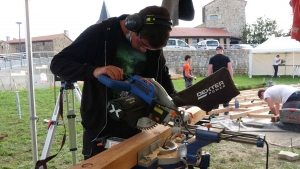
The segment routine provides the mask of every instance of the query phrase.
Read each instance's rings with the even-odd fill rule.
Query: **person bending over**
[[[262,100],[266,101],[271,111],[275,116],[279,115],[280,105],[281,103],[282,105],[283,103],[282,108],[300,108],[300,93],[298,89],[291,86],[285,85],[275,85],[273,86],[266,89],[267,90],[262,89],[258,91],[258,97]]]

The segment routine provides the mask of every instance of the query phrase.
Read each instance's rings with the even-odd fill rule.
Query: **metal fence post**
[[[16,106],[18,113],[18,118],[21,119],[21,111],[19,99],[19,93],[18,95],[19,91],[15,91],[16,105]]]

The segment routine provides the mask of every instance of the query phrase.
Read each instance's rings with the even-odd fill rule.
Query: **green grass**
[[[296,76],[295,76],[293,80],[292,76],[280,76],[280,78],[272,78],[269,76],[254,76],[251,78],[250,78],[247,76],[234,76],[233,80],[238,90],[243,90],[257,88],[263,87],[265,86],[267,82],[271,80],[277,84],[296,84],[300,83],[300,77]],[[181,90],[185,89],[184,82],[183,78],[179,80],[173,80],[174,85],[177,91],[181,91]],[[192,83],[194,84],[200,81],[206,77],[199,77]]]
[[[16,106],[15,91],[0,92],[0,135],[8,135],[4,139],[0,140],[0,169],[14,169],[18,168],[27,169],[33,168],[32,155],[31,131],[30,129],[31,125],[28,98],[28,90],[20,90],[19,95],[21,111],[21,119],[19,119]],[[35,101],[36,113],[38,120],[36,123],[37,132],[38,154],[38,159],[40,158],[47,134],[47,123],[42,122],[45,119],[51,119],[55,105],[54,92],[54,88],[49,88],[45,89],[35,89]],[[264,168],[264,160],[263,151],[261,152],[254,151],[250,155],[242,158],[237,156],[233,156],[229,157],[225,155],[221,158],[217,158],[211,157],[211,164],[212,168],[247,168],[245,161],[250,160],[256,161],[255,163],[247,164],[252,168]],[[48,163],[48,168],[54,169],[56,168],[60,169],[71,168],[72,164],[72,156],[69,150],[69,138],[67,137],[66,142],[62,150],[57,157],[52,160]],[[250,79],[245,76],[235,76],[234,81],[238,88],[241,90],[260,87],[264,86],[265,84],[271,78],[262,76],[256,76]],[[77,163],[83,162],[83,158],[81,154],[82,146],[82,127],[80,123],[79,102],[75,99],[75,110],[77,117],[76,124],[78,152],[76,151]],[[50,155],[57,153],[60,147],[62,138],[64,133],[64,129],[63,125],[59,125],[54,136],[53,146]],[[281,76],[281,78],[273,79],[276,84],[298,84],[300,81],[299,77],[292,78],[291,76]],[[213,144],[206,146],[212,154],[216,153],[220,150],[220,146],[227,146],[231,144],[233,148],[236,144],[236,143],[225,142],[220,145],[218,144]],[[174,80],[175,88],[179,91],[184,90],[184,84],[183,80]],[[299,164],[295,163],[281,164],[286,168],[297,168]],[[68,136],[68,130],[66,112],[64,112],[64,123],[65,121]],[[198,77],[196,81],[197,82],[205,77]],[[253,148],[253,146],[246,147],[244,150]],[[58,93],[59,88],[55,89]],[[275,152],[271,155],[276,156]],[[233,149],[231,153],[235,154]],[[62,123],[61,118],[59,123]]]

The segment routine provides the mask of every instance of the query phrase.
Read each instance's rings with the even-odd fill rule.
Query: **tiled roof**
[[[51,41],[55,39],[60,38],[62,36],[66,36],[68,38],[63,32],[62,34],[48,35],[46,36],[32,37],[32,42],[45,41]],[[19,39],[13,39],[15,40],[10,40],[6,42],[9,43],[11,44],[14,43],[19,43]],[[25,39],[21,39],[21,42],[24,43],[25,41]]]
[[[230,37],[230,36],[229,32],[223,29],[217,28],[190,28],[177,27],[173,28],[170,34],[170,37]]]

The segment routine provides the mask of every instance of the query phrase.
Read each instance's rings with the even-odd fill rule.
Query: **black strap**
[[[58,155],[58,154],[62,149],[65,143],[66,137],[66,129],[63,117],[63,88],[61,88],[60,92],[59,109],[59,113],[61,118],[62,118],[64,129],[64,133],[63,138],[61,144],[61,146],[58,152],[57,153],[42,160],[38,160],[36,163],[35,169],[39,169],[42,165],[44,169],[47,169],[47,167],[46,163],[51,160]],[[58,125],[58,122],[57,123]]]
[[[297,92],[295,92],[288,98],[286,102],[296,101],[300,101],[300,94],[297,90]]]

